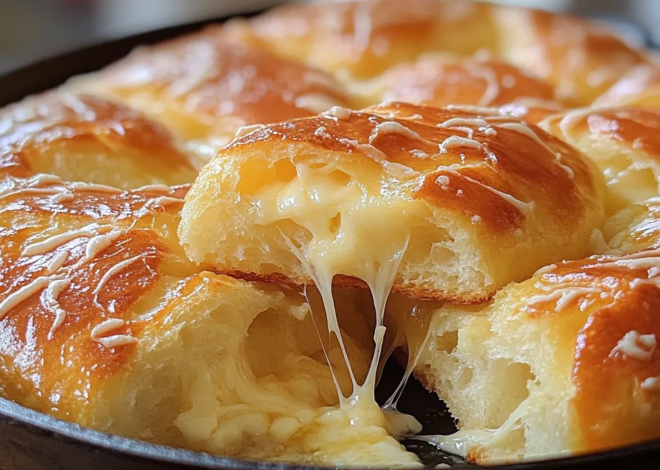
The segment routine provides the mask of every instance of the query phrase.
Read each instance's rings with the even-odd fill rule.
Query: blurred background
[[[0,74],[45,57],[111,38],[201,19],[260,9],[280,2],[273,0],[0,0]],[[596,15],[605,21],[613,22],[633,41],[650,41],[660,45],[660,0],[502,0],[497,3],[526,5],[544,9],[574,11],[585,14]]]

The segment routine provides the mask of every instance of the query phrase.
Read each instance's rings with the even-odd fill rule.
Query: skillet
[[[244,461],[150,444],[135,440],[112,436],[55,419],[0,398],[0,470],[196,470],[207,469],[230,470],[320,470],[322,468],[281,463]],[[211,21],[204,21],[152,31],[88,47],[48,59],[0,77],[0,107],[30,95],[56,87],[75,75],[92,72],[121,58],[138,45],[155,43],[197,30],[208,23],[222,21],[229,18],[221,18]],[[591,470],[610,469],[657,470],[660,466],[660,439],[597,454],[537,462],[533,462],[497,467],[506,470]],[[410,381],[399,403],[400,410],[415,416],[424,426],[423,434],[448,434],[456,429],[441,400],[414,381]],[[473,469],[477,468],[420,441],[409,440],[404,442],[407,448],[418,455],[427,469],[434,469],[440,464],[447,464],[458,469]],[[387,364],[377,391],[377,399],[382,402],[396,387],[403,371],[393,360]]]

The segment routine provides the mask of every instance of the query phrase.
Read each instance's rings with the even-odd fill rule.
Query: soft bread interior
[[[239,157],[217,158],[207,166],[210,173],[222,167],[222,177],[218,185],[207,185],[189,195],[180,231],[186,251],[195,261],[215,265],[219,270],[249,279],[288,280],[298,284],[311,284],[307,262],[318,273],[324,266],[336,276],[335,283],[353,285],[369,284],[375,270],[405,248],[393,289],[420,298],[449,297],[461,301],[468,291],[473,297],[486,298],[495,285],[505,284],[512,272],[517,279],[533,269],[535,260],[524,256],[513,266],[502,267],[496,261],[508,250],[522,250],[525,246],[495,246],[488,240],[481,240],[472,220],[448,214],[408,194],[419,182],[411,182],[409,187],[380,182],[368,165],[361,169],[342,163],[349,155],[319,155],[312,149],[296,149],[296,156],[288,155],[286,148],[274,150],[282,156],[278,159],[248,150]]]
[[[549,457],[569,453],[571,430],[568,405],[571,397],[570,364],[563,364],[561,359],[570,360],[570,350],[567,358],[551,348],[550,338],[554,333],[543,324],[525,324],[517,321],[515,327],[509,327],[492,310],[480,311],[447,307],[436,314],[432,321],[429,345],[422,355],[417,375],[426,386],[435,390],[447,404],[451,413],[457,420],[460,431],[455,435],[437,438],[438,444],[443,450],[468,457],[471,461],[494,463],[519,460],[528,457]],[[520,347],[524,344],[541,347]],[[560,372],[562,366],[568,366]]]
[[[156,442],[235,457],[329,464],[413,465],[418,463],[388,432],[388,422],[376,404],[347,410],[338,408],[337,395],[328,364],[329,358],[345,393],[350,393],[350,386],[336,341],[325,342],[326,357],[316,330],[326,331],[322,311],[313,317],[309,305],[299,293],[265,285],[257,286],[207,272],[182,280],[170,277],[162,279],[158,287],[135,308],[141,312],[135,319],[147,322],[135,358],[127,372],[111,379],[98,397],[93,426],[111,432]],[[354,302],[349,296],[342,306],[343,337],[355,373],[362,381],[371,358],[367,337],[371,334],[367,320],[353,309]]]

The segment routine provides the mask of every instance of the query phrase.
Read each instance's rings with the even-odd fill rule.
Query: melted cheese
[[[448,453],[465,457],[474,450],[494,445],[500,441],[521,426],[521,420],[526,414],[530,412],[530,405],[526,399],[517,407],[500,427],[496,429],[484,429],[480,430],[470,429],[462,429],[455,433],[450,435],[442,435],[420,436],[418,438],[436,445],[440,449]]]
[[[318,289],[324,307],[328,334],[335,337],[338,344],[338,354],[332,354],[324,346],[323,353],[328,363],[339,402],[339,408],[321,413],[316,420],[323,425],[323,430],[311,431],[307,427],[305,433],[323,441],[316,433],[335,433],[353,435],[360,441],[373,441],[375,431],[381,441],[386,435],[405,436],[421,431],[421,426],[414,418],[397,412],[396,403],[405,382],[400,385],[384,412],[376,404],[374,394],[381,362],[384,339],[387,329],[385,325],[385,306],[410,237],[409,225],[404,222],[411,214],[395,204],[390,206],[366,194],[363,188],[329,166],[313,167],[300,164],[296,167],[298,177],[287,183],[274,183],[252,199],[261,223],[271,224],[284,220],[293,221],[311,234],[311,238],[305,241],[290,239],[282,233],[284,240]],[[369,287],[375,309],[374,348],[364,379],[360,381],[354,370],[349,349],[341,330],[332,290],[333,277],[339,273],[363,280]],[[388,462],[378,458],[376,464],[388,465],[405,460],[409,465],[416,461],[399,446],[396,453],[398,457]],[[285,436],[299,431],[293,421],[283,420],[276,425],[277,432]],[[348,395],[343,392],[336,370],[346,370],[351,391]],[[398,229],[382,228],[383,221],[392,216],[402,221]],[[406,372],[406,381],[412,372],[416,361],[412,360]],[[385,132],[402,130],[385,128]],[[326,333],[316,330],[319,337]],[[417,349],[410,353],[418,357]]]

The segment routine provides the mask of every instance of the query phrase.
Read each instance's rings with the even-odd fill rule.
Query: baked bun
[[[602,95],[595,100],[593,105],[597,107],[631,107],[655,110],[660,110],[660,68],[656,65],[645,64],[633,68]]]
[[[0,396],[56,417],[114,434],[236,457],[283,460],[332,465],[342,463],[414,466],[418,462],[385,430],[390,427],[376,404],[346,414],[337,408],[337,393],[314,325],[324,326],[323,318],[312,319],[311,307],[299,292],[250,283],[202,271],[185,258],[176,238],[176,227],[186,188],[110,192],[97,187],[73,186],[44,175],[37,178],[11,180],[13,187],[4,186],[0,204],[1,241],[0,314]],[[371,351],[347,333],[344,337],[356,375],[363,380]],[[365,330],[364,319],[346,303],[340,321],[353,333]],[[328,358],[338,358],[337,345],[325,343]],[[346,371],[337,366],[335,373],[341,385],[346,387]],[[351,426],[350,419],[365,423]]]
[[[201,165],[197,159],[187,155],[180,150],[172,135],[164,128],[134,110],[94,96],[53,92],[29,98],[0,111],[0,176],[28,177],[40,173],[48,173],[69,181],[82,181],[113,186],[117,188],[132,189],[142,186],[156,184],[176,185],[190,183],[194,180]]]
[[[660,360],[655,350],[660,327],[653,314],[660,306],[660,186],[660,117],[655,110],[658,72],[650,57],[603,28],[580,18],[477,2],[373,0],[281,6],[265,14],[210,27],[164,43],[142,47],[106,68],[0,110],[0,396],[56,417],[108,433],[235,458],[339,467],[420,467],[420,461],[396,440],[421,432],[421,424],[395,408],[410,373],[446,401],[462,429],[453,436],[420,437],[483,464],[603,450],[660,435]],[[375,402],[375,386],[391,354],[407,364],[404,380],[382,408]]]
[[[608,219],[603,231],[604,239],[607,243],[609,251],[613,253],[627,253],[649,248],[660,248],[660,198],[656,197],[650,199],[631,204]]]
[[[227,147],[204,169],[188,195],[180,230],[182,244],[193,261],[210,265],[217,271],[248,279],[284,281],[299,285],[312,283],[308,265],[319,277],[321,269],[342,286],[361,286],[372,281],[373,268],[378,271],[398,253],[405,251],[392,289],[418,298],[470,303],[486,300],[499,288],[513,280],[522,280],[542,265],[561,258],[579,258],[589,253],[589,235],[603,223],[601,176],[581,154],[537,128],[510,117],[393,103],[354,112],[337,107],[319,116],[270,126],[256,131]]]
[[[187,148],[206,160],[213,157],[219,148],[231,141],[241,127],[275,122],[314,115],[336,105],[351,106],[350,100],[334,78],[327,73],[226,38],[223,26],[211,26],[199,32],[153,46],[138,49],[126,58],[95,74],[75,80],[69,85],[74,89],[82,89],[121,101],[147,114],[166,125],[187,143]]]
[[[490,305],[477,307],[445,306],[434,314],[428,345],[422,354],[417,375],[447,403],[461,430],[455,435],[435,438],[441,448],[467,456],[470,461],[493,463],[512,460],[545,458],[604,450],[660,436],[660,352],[655,349],[660,334],[660,290],[657,283],[660,255],[655,249],[621,256],[602,256],[548,266],[524,282],[510,285],[500,291]]]
[[[486,50],[496,59],[506,61],[531,71],[554,86],[559,97],[587,104],[601,94],[631,67],[647,61],[644,55],[607,30],[582,19],[545,12],[492,5],[478,2],[420,0],[413,2],[401,2],[397,0],[329,3],[309,5],[285,5],[247,21],[233,22],[233,34],[260,46],[342,76],[357,79],[371,78],[400,63],[412,61],[421,54],[431,52],[445,52],[465,57]]]
[[[583,152],[597,164],[604,175],[608,186],[608,212],[611,213],[624,208],[630,203],[643,201],[658,195],[660,188],[658,184],[660,180],[660,113],[636,108],[620,109],[598,109],[584,108],[553,116],[542,122],[540,126]]]
[[[451,105],[500,106],[516,102],[529,103],[536,102],[542,105],[547,102],[556,109],[564,108],[556,100],[554,90],[549,84],[510,64],[493,60],[463,59],[445,55],[434,54],[421,57],[415,62],[398,65],[389,69],[375,81],[377,85],[374,101],[402,101],[436,107],[445,107]]]

